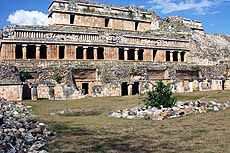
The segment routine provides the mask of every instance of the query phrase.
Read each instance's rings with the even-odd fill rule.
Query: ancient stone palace
[[[12,70],[7,72],[15,74],[1,73],[0,76],[1,80],[13,80],[11,81],[0,81],[0,96],[8,98],[12,100],[33,99],[35,100],[45,98],[58,100],[67,99],[75,99],[87,96],[119,96],[143,94],[147,91],[153,88],[158,80],[162,80],[166,83],[170,83],[175,92],[187,92],[211,90],[226,90],[230,89],[229,72],[228,64],[229,58],[229,37],[220,35],[211,35],[205,34],[202,22],[181,17],[175,16],[162,19],[153,12],[145,9],[133,7],[112,6],[84,0],[53,0],[49,7],[49,25],[45,26],[28,26],[16,25],[4,27],[1,33],[0,42],[0,60],[2,65],[0,70],[5,72],[6,68]],[[226,46],[217,46],[223,41],[225,41]],[[12,89],[15,94],[8,94]]]

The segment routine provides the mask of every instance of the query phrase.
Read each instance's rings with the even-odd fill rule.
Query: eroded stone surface
[[[39,123],[38,121],[27,118],[31,115],[28,109],[31,108],[19,103],[18,104],[6,101],[7,100],[1,99],[0,100],[0,152],[13,153],[17,152],[28,153],[46,153],[48,139],[49,137],[54,135],[55,134],[47,130],[47,126],[43,123]]]
[[[108,113],[109,118],[110,117],[118,118],[135,119],[144,119],[157,120],[161,120],[175,118],[181,117],[192,114],[201,113],[205,113],[211,111],[212,111],[216,112],[225,110],[230,108],[230,102],[221,103],[202,101],[195,101],[193,102],[181,102],[177,103],[175,107],[169,108],[163,108],[159,109],[155,107],[147,107],[143,106],[135,107],[130,109],[126,109]]]

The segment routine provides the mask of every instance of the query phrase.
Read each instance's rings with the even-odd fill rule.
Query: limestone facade
[[[25,91],[29,93],[31,99],[35,100],[44,98],[52,100],[62,100],[82,98],[86,96],[119,96],[143,94],[155,87],[157,81],[162,80],[167,84],[171,84],[174,92],[186,92],[216,90],[229,90],[230,88],[228,68],[224,66],[219,67],[215,65],[201,65],[199,60],[195,61],[191,59],[190,53],[194,48],[194,43],[191,39],[191,33],[184,31],[168,32],[159,30],[160,18],[153,12],[141,8],[111,6],[83,0],[53,0],[49,8],[49,14],[50,26],[8,26],[3,29],[0,41],[0,61],[4,64],[11,64],[17,67],[21,71],[29,73],[31,77],[27,82],[27,90],[20,90],[18,85],[17,93],[10,99],[23,99]],[[203,27],[201,22],[177,17],[171,17],[171,19],[176,20],[181,24],[193,31],[203,33]],[[10,96],[5,94],[5,87],[0,87],[0,94],[6,97]],[[8,91],[15,87],[9,87]]]
[[[103,28],[114,29],[134,31],[141,31],[154,30],[158,28],[159,17],[154,13],[148,10],[144,9],[137,8],[131,7],[122,7],[106,5],[93,2],[86,1],[72,0],[69,1],[65,0],[54,0],[49,7],[49,16],[50,24],[57,25],[73,25],[77,26],[98,27]]]
[[[2,97],[10,101],[20,101],[23,99],[22,95],[23,97],[22,91],[23,93],[23,85],[21,84],[6,84],[4,85],[0,85],[0,97]]]

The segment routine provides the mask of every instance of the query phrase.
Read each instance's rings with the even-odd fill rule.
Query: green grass
[[[225,102],[226,100],[230,100],[230,91],[211,91],[207,92],[202,92],[186,93],[178,93],[176,94],[177,100],[181,101],[188,100],[196,100],[201,99],[210,101],[214,101],[217,100],[219,102]]]
[[[215,113],[211,112],[204,114],[194,114],[181,118],[161,121],[139,120],[131,120],[111,118],[107,117],[107,112],[133,107],[142,103],[142,97],[134,96],[132,97],[117,97],[95,98],[88,98],[79,100],[54,102],[43,100],[36,102],[25,101],[25,103],[32,106],[36,118],[48,124],[50,129],[57,132],[56,138],[55,138],[49,142],[49,151],[57,153],[73,153],[77,152],[82,153],[149,153],[155,152],[170,153],[185,153],[196,152],[203,153],[213,152],[230,153],[230,141],[229,137],[230,133],[230,110]],[[178,100],[192,100],[201,99],[214,100],[218,102],[222,102],[230,99],[230,91],[221,92],[213,91],[211,92],[202,92],[179,94],[175,94]],[[79,110],[83,109],[90,110],[98,113],[86,114],[88,115],[80,114],[67,116],[63,115],[52,115],[49,113],[55,113],[63,110],[67,108],[70,109]]]

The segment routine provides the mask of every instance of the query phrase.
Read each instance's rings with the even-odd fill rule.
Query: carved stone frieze
[[[122,35],[112,34],[104,33],[106,34],[101,35],[100,38],[101,40],[109,43],[116,43],[114,44],[122,42],[124,38]]]
[[[80,36],[81,35],[69,34],[60,34],[50,33],[46,33],[45,35],[44,33],[44,38],[47,39],[61,40],[64,41],[78,41]]]
[[[4,28],[2,33],[3,37],[9,37],[14,35],[14,29],[13,31],[12,27],[7,27],[5,28]]]

